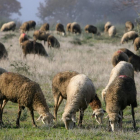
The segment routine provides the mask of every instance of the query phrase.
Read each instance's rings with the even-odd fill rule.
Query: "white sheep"
[[[11,30],[14,31],[16,27],[16,23],[13,21],[6,23],[2,25],[1,30],[2,31],[7,31]]]
[[[111,38],[112,37],[116,35],[116,27],[115,26],[111,26],[108,30],[108,34]]]
[[[95,95],[96,95],[94,86],[92,82],[86,75],[82,74],[75,75],[77,76],[72,77],[68,85],[66,90],[67,96],[67,101],[65,107],[64,112],[62,116],[62,120],[64,121],[65,127],[67,129],[72,129],[74,126],[75,121],[76,123],[76,112],[79,111],[80,111],[81,115],[80,113],[81,118],[83,118],[84,112],[84,111],[87,107],[90,102],[94,99]]]
[[[101,94],[102,96],[102,100],[106,99],[105,98],[106,93],[108,88],[117,76],[121,75],[125,75],[131,77],[133,80],[134,78],[134,69],[132,65],[132,64],[129,63],[124,61],[120,61],[112,70],[111,72],[109,81],[106,87],[104,88],[106,89],[103,89]]]

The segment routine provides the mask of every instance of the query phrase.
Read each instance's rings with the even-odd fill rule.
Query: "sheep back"
[[[77,33],[81,34],[81,30],[80,26],[77,22],[73,22],[71,25],[71,32],[73,33]]]
[[[110,37],[112,37],[116,35],[116,27],[115,26],[111,26],[108,30],[108,33]]]
[[[2,31],[7,31],[11,30],[14,31],[16,27],[16,23],[13,21],[6,23],[2,25],[1,30]]]
[[[56,26],[56,31],[61,32],[65,34],[65,32],[63,24],[59,23],[57,23]]]
[[[68,23],[66,27],[66,31],[69,32],[71,32],[71,23]]]
[[[49,29],[49,23],[44,23],[40,28],[39,30],[42,31],[48,31]]]
[[[87,33],[91,33],[96,34],[97,32],[97,28],[95,26],[91,25],[86,25],[85,28],[85,32]]]
[[[134,26],[134,24],[132,22],[128,21],[125,23],[125,29],[126,31],[130,31],[133,30]]]
[[[111,22],[107,22],[104,27],[104,32],[108,32],[108,29],[112,26]]]
[[[0,59],[6,59],[8,57],[8,53],[5,47],[1,42],[0,45]]]
[[[49,35],[47,40],[48,42],[48,47],[49,47],[52,48],[50,47],[56,48],[60,48],[60,44],[58,40],[52,35]]]
[[[134,41],[134,49],[135,51],[139,50],[140,46],[140,37],[137,37]]]

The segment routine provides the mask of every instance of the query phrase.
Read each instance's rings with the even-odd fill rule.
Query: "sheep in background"
[[[132,52],[129,50],[125,48],[120,48],[122,49],[118,49],[120,50],[127,54],[129,58],[128,61],[130,63],[133,65],[135,71],[139,72],[140,70],[140,56],[136,55]]]
[[[66,31],[70,33],[71,31],[71,24],[73,23],[68,23],[66,27]]]
[[[28,40],[24,41],[23,43],[21,43],[23,54],[23,58],[26,58],[26,55],[29,54],[37,54],[42,56],[47,57],[48,55],[45,49],[41,43],[36,42]]]
[[[128,21],[125,23],[125,30],[126,32],[129,31],[133,30],[134,26],[134,24],[132,22]]]
[[[107,22],[104,27],[104,32],[106,32],[107,33],[109,28],[112,26],[111,22]]]
[[[43,32],[49,31],[49,23],[44,23],[40,28],[39,30],[41,31],[45,31]]]
[[[137,37],[134,41],[134,49],[135,51],[139,50],[140,46],[140,37]]]
[[[97,34],[97,28],[95,26],[91,25],[86,25],[85,28],[85,32],[88,33]]]
[[[29,24],[29,31],[32,27],[35,31],[36,22],[32,20],[26,22]]]
[[[120,50],[119,50],[115,52],[112,57],[112,65],[115,67],[120,61],[124,61],[128,62],[128,58],[127,54]]]
[[[134,108],[137,107],[137,101],[136,97],[137,93],[135,85],[134,79],[129,77],[125,75],[120,75],[119,77],[118,75],[110,85],[107,90],[105,98],[106,106],[106,111],[108,114],[109,119],[109,123],[111,127],[112,131],[115,131],[117,127],[117,123],[119,123],[120,128],[121,127],[122,121],[122,116],[120,114],[128,105],[130,106],[131,104],[131,110],[133,122],[133,126],[135,130],[136,127],[134,111]]]
[[[24,33],[22,33],[19,38],[19,43],[21,47],[21,43],[22,43],[27,40],[29,40],[27,35]]]
[[[29,23],[28,22],[24,22],[20,27],[19,29],[21,33],[24,33],[29,31]]]
[[[13,21],[6,23],[2,25],[1,30],[2,31],[10,31],[10,30],[14,31],[16,27],[16,23]]]
[[[7,102],[10,101],[14,102],[19,104],[19,108],[18,115],[16,122],[16,126],[19,127],[20,125],[20,116],[23,108],[24,109],[26,107],[29,109],[31,114],[33,126],[37,126],[36,125],[34,118],[34,110],[37,111],[40,116],[39,117],[37,120],[42,120],[42,121],[45,125],[46,123],[50,124],[53,120],[54,118],[53,116],[49,111],[48,104],[47,106],[46,100],[40,87],[36,82],[32,81],[26,77],[19,74],[14,73],[10,72],[7,72],[0,75],[0,102],[1,106],[0,113],[0,123],[3,124],[2,118],[3,110]]]
[[[57,35],[59,33],[61,33],[64,37],[66,35],[64,27],[61,23],[57,23],[56,26]]]
[[[108,30],[108,34],[110,37],[114,37],[116,34],[116,27],[115,26],[111,26]]]
[[[125,75],[131,77],[133,80],[134,78],[134,69],[132,65],[132,64],[129,63],[124,61],[120,61],[112,70],[110,74],[109,82],[108,83],[106,87],[104,88],[106,89],[103,89],[101,94],[102,96],[102,100],[104,100],[106,95],[106,93],[108,89],[109,86],[111,85],[115,78],[119,76],[120,75]]]
[[[0,59],[6,59],[8,57],[8,53],[5,47],[1,42],[0,45]]]
[[[76,112],[79,111],[80,111],[81,122],[82,124],[82,120],[84,113],[84,111],[87,107],[90,102],[94,99],[95,95],[96,95],[94,86],[92,82],[86,75],[82,74],[79,74],[71,78],[69,83],[66,89],[67,96],[67,100],[64,111],[63,116],[62,114],[62,119],[65,125],[65,128],[68,129],[73,129],[74,125],[74,124],[76,121]]]
[[[81,34],[81,29],[80,25],[76,22],[72,22],[74,23],[71,23],[71,33],[73,33],[78,34],[76,33]]]
[[[37,39],[38,40],[44,40],[44,45],[46,41],[47,41],[48,37],[50,34],[43,31],[36,30],[35,32],[34,30],[33,36],[35,43]]]
[[[123,42],[128,42],[128,40],[133,40],[133,42],[134,44],[134,40],[138,37],[138,34],[134,31],[130,31],[126,33],[122,36],[121,40],[121,44],[125,43]]]
[[[58,40],[52,35],[49,35],[47,40],[48,42],[48,48],[52,48],[50,47],[56,48],[60,48],[60,44]]]

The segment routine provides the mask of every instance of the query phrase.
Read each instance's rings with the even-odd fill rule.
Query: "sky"
[[[22,7],[20,11],[22,15],[20,16],[16,14],[14,14],[13,13],[12,18],[20,20],[22,22],[24,22],[30,20],[35,20],[37,22],[42,22],[40,20],[36,15],[37,11],[38,13],[37,7],[39,7],[39,2],[44,2],[44,0],[16,0],[19,1],[21,3],[21,7]]]

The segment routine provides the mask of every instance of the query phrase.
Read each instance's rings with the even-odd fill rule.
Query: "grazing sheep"
[[[131,111],[133,120],[133,124],[134,130],[136,127],[134,112],[134,108],[137,107],[137,101],[136,97],[137,93],[135,85],[134,79],[129,77],[125,75],[120,75],[119,77],[118,75],[110,85],[107,90],[105,98],[106,106],[106,111],[108,114],[109,120],[109,124],[111,127],[112,131],[115,131],[117,127],[118,122],[120,127],[121,127],[122,121],[122,116],[120,114],[126,107],[131,105]]]
[[[19,38],[19,43],[21,47],[21,43],[22,43],[27,40],[29,40],[27,35],[24,33],[22,33]]]
[[[23,33],[28,32],[30,27],[29,28],[29,23],[28,22],[24,22],[20,27],[19,29],[21,33]]]
[[[125,31],[129,31],[133,30],[134,26],[134,24],[132,22],[128,21],[125,23]]]
[[[82,124],[82,120],[84,113],[84,111],[87,107],[90,102],[94,99],[95,95],[96,95],[94,86],[92,82],[86,75],[82,74],[79,74],[71,78],[69,83],[66,89],[67,96],[67,100],[64,111],[63,116],[62,114],[62,119],[65,125],[65,128],[68,129],[73,129],[74,125],[74,124],[76,121],[76,112],[79,111],[80,111],[80,115],[81,121]]]
[[[134,78],[134,69],[132,65],[132,64],[129,63],[124,61],[120,61],[112,70],[110,74],[110,78],[108,83],[106,87],[104,88],[106,89],[103,89],[101,94],[102,96],[102,100],[104,100],[106,95],[106,93],[108,89],[108,88],[117,76],[121,75],[125,75],[131,77],[133,80]]]
[[[26,77],[22,75],[10,72],[7,72],[0,75],[0,105],[1,103],[0,112],[0,121],[1,125],[3,123],[2,118],[3,110],[5,106],[8,101],[11,101],[15,103],[18,103],[19,105],[18,118],[17,116],[16,126],[19,127],[20,125],[20,116],[23,108],[24,109],[26,107],[29,109],[31,114],[33,126],[36,126],[36,124],[34,120],[34,110],[37,111],[40,116],[37,120],[42,120],[42,121],[45,125],[46,123],[50,124],[53,120],[54,118],[53,116],[49,111],[48,104],[47,106],[46,100],[40,87],[36,82],[32,81]]]
[[[6,23],[2,25],[1,30],[2,31],[10,31],[10,30],[14,31],[16,27],[16,23],[13,21]]]
[[[108,33],[110,37],[112,37],[116,35],[116,27],[115,26],[111,26],[108,30]]]
[[[40,28],[39,30],[44,32],[49,31],[49,23],[44,23]]]
[[[61,23],[57,23],[56,25],[56,29],[57,33],[61,33],[64,37],[66,35],[64,27]]]
[[[115,52],[112,57],[112,65],[115,67],[120,61],[124,61],[128,62],[128,58],[127,54],[120,50],[119,50]]]
[[[66,27],[66,31],[69,32],[71,32],[71,24],[73,23],[68,23]]]
[[[48,37],[50,34],[43,31],[37,30],[35,32],[34,30],[33,36],[35,43],[37,39],[38,40],[44,40],[44,45],[46,41],[47,41]]]
[[[138,37],[138,34],[134,31],[130,31],[126,33],[122,36],[121,40],[121,44],[125,43],[123,42],[128,42],[128,40],[133,40],[133,42],[134,44],[134,40]]]
[[[29,31],[32,27],[35,31],[36,22],[32,20],[27,22],[29,25]]]
[[[37,54],[42,56],[47,57],[48,55],[45,49],[41,43],[36,42],[28,40],[24,41],[23,43],[21,43],[23,54],[23,58],[26,58],[26,55],[29,54]]]
[[[140,46],[140,37],[137,37],[134,41],[134,49],[135,51],[139,50]]]
[[[52,89],[54,101],[54,116],[57,121],[57,112],[60,105],[63,99],[67,99],[67,96],[66,89],[68,85],[71,78],[80,73],[73,71],[63,71],[65,72],[61,72],[55,75],[52,81]]]
[[[109,28],[112,26],[111,22],[107,22],[104,27],[104,32],[106,32],[107,33]]]
[[[86,25],[85,28],[85,32],[88,33],[97,34],[97,28],[95,26],[91,25]]]
[[[60,44],[58,40],[52,35],[49,35],[47,40],[48,42],[48,48],[52,48],[50,47],[56,48],[60,48]]]
[[[81,34],[81,29],[80,25],[76,22],[72,22],[74,23],[71,23],[71,33],[73,33],[78,34],[76,33]]]
[[[6,50],[4,45],[1,43],[0,44],[0,59],[6,59],[8,56],[7,50]]]
[[[122,49],[118,49],[120,50],[127,54],[129,58],[128,61],[130,63],[133,65],[135,71],[139,72],[140,70],[140,56],[136,55],[132,52],[129,50],[125,48],[120,48]]]
[[[97,95],[97,93],[91,103],[89,103],[89,104],[93,111],[92,117],[96,116],[95,117],[96,121],[100,124],[102,124],[103,120],[104,113],[107,112],[101,108],[101,102],[98,97]]]

